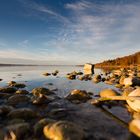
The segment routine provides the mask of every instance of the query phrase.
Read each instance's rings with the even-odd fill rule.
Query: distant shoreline
[[[84,65],[52,65],[54,64],[50,65],[41,65],[33,64],[35,65],[31,64],[0,64],[0,67],[12,66],[10,67],[15,66],[75,66],[82,67]]]

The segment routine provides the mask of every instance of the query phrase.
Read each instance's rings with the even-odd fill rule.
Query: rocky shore
[[[25,90],[26,84],[13,81],[8,82],[6,87],[0,87],[0,140],[124,140],[139,139],[140,135],[139,123],[140,123],[140,98],[136,98],[140,96],[140,71],[136,68],[123,68],[121,69],[108,71],[100,74],[84,74],[80,71],[77,72],[75,71],[67,74],[66,77],[69,80],[73,80],[77,79],[83,81],[90,81],[96,84],[103,82],[110,85],[113,85],[119,89],[117,90],[109,89],[105,89],[100,91],[99,95],[94,95],[94,93],[88,92],[84,90],[77,89],[73,90],[64,97],[59,97],[56,92],[48,88],[42,87],[37,87],[30,91]],[[46,78],[52,75],[57,77],[59,75],[59,71],[57,70],[51,73],[46,72],[44,75]],[[133,97],[133,100],[129,99]],[[117,100],[115,99],[117,96]]]

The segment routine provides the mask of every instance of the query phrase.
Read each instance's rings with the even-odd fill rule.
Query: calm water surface
[[[115,89],[115,87],[110,85],[105,84],[102,82],[96,84],[91,81],[85,81],[73,80],[69,80],[64,76],[68,73],[74,71],[83,71],[83,67],[71,66],[11,66],[9,67],[0,67],[0,78],[3,79],[0,83],[0,87],[8,85],[7,84],[7,82],[12,81],[21,82],[26,84],[27,86],[25,89],[29,91],[36,87],[45,87],[50,89],[53,90],[57,89],[55,92],[60,96],[66,96],[70,91],[74,89],[78,89],[85,90],[89,92],[93,92],[94,94],[98,94],[100,90],[104,89],[105,88],[111,88]],[[46,72],[54,72],[55,70],[59,70],[59,72],[58,76],[49,76],[47,77],[43,75],[42,74]],[[99,69],[95,69],[95,74],[100,74],[102,71]],[[54,85],[50,85],[51,82]]]

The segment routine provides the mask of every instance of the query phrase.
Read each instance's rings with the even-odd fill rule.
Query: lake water
[[[0,83],[0,87],[8,85],[7,84],[7,82],[12,81],[14,81],[24,83],[27,85],[26,90],[31,91],[33,88],[38,87],[44,87],[48,88],[52,90],[56,90],[55,92],[60,96],[66,96],[71,90],[76,89],[87,90],[85,91],[91,92],[95,94],[98,94],[100,91],[101,90],[105,88],[111,88],[115,89],[115,87],[110,85],[108,85],[102,82],[96,84],[91,81],[70,80],[69,81],[66,77],[66,74],[71,72],[74,71],[82,71],[83,73],[83,67],[73,66],[10,66],[8,67],[0,67],[0,78],[3,79]],[[59,70],[59,72],[58,76],[44,76],[43,73],[48,72],[52,73],[53,72],[56,70]],[[95,74],[100,74],[102,71],[99,69],[95,69]]]

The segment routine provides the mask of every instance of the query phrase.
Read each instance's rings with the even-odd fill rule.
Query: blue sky
[[[140,40],[140,1],[138,0],[0,0],[0,63],[16,63],[49,64],[82,64],[88,62],[94,63],[102,61],[106,59],[111,59],[122,56],[131,54],[140,50],[139,48]]]

